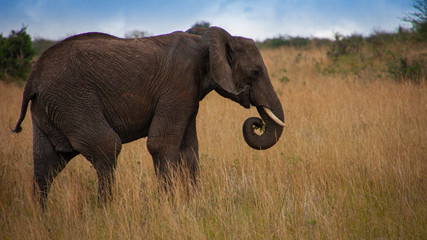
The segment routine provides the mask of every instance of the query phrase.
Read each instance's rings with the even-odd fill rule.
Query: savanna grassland
[[[0,83],[0,239],[427,239],[427,90],[425,83],[395,82],[384,76],[367,80],[353,74],[335,74],[325,73],[319,69],[328,66],[329,60],[324,49],[311,47],[304,49],[287,47],[262,51],[273,84],[282,102],[287,126],[279,142],[269,150],[257,151],[247,146],[242,137],[241,127],[246,117],[259,116],[254,108],[248,110],[213,92],[202,101],[197,121],[200,150],[200,168],[199,189],[189,199],[181,188],[177,187],[172,197],[158,190],[152,162],[144,139],[125,145],[118,159],[114,199],[110,205],[100,207],[97,203],[97,176],[91,164],[80,156],[73,159],[55,180],[49,196],[48,207],[44,215],[32,199],[32,134],[31,115],[27,114],[21,134],[14,134],[9,131],[9,120],[14,124],[19,115],[23,88],[13,84]]]

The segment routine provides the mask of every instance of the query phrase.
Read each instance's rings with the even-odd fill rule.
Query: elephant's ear
[[[238,93],[236,87],[232,78],[232,72],[230,64],[230,60],[232,55],[232,45],[233,37],[229,33],[222,29],[217,27],[211,27],[203,34],[203,38],[208,44],[209,48],[209,52],[210,72],[213,79],[221,88],[230,93],[237,95]]]

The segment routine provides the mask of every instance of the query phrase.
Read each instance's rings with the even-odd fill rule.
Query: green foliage
[[[310,38],[298,37],[282,36],[278,36],[280,37],[273,38],[269,38],[265,40],[262,42],[257,42],[258,47],[261,48],[275,48],[285,46],[290,46],[298,48],[306,47],[310,45],[312,41]]]
[[[323,69],[323,73],[334,74],[339,73],[344,75],[351,74],[356,75],[365,80],[374,79],[385,75],[396,81],[409,81],[415,83],[419,83],[426,79],[427,65],[426,54],[418,53],[413,41],[413,34],[401,27],[397,33],[375,32],[370,36],[365,38],[360,35],[345,36],[338,33],[335,36],[335,40],[330,46],[327,55],[332,63]],[[424,48],[424,45],[419,44],[418,48]]]
[[[1,33],[0,36],[0,78],[9,81],[19,79],[25,79],[27,76],[31,67],[31,61],[35,53],[32,47],[31,37],[26,33],[27,27],[23,27],[18,31],[12,30],[11,34],[5,39]]]
[[[407,14],[407,15],[403,20],[412,24],[414,32],[416,33],[415,38],[416,40],[421,41],[426,41],[427,39],[427,0],[413,0],[413,2],[412,6],[415,10],[415,12]]]
[[[284,46],[289,47],[303,48],[308,46],[313,45],[317,47],[321,47],[330,44],[331,40],[323,38],[310,38],[286,36],[280,36],[273,38],[269,38],[261,42],[258,41],[257,44],[259,48],[276,48]]]
[[[355,34],[349,36],[345,36],[339,33],[335,33],[335,41],[331,43],[327,52],[327,55],[333,62],[324,69],[323,68],[324,73],[341,73],[345,75],[350,74],[361,75],[361,72],[365,71],[369,68],[372,68],[372,62],[373,56],[366,52],[366,44],[365,40],[361,35]]]
[[[35,52],[35,56],[37,57],[41,55],[44,51],[56,43],[57,43],[57,41],[49,40],[48,39],[38,38],[39,39],[35,39],[32,43],[33,48]]]
[[[397,81],[408,81],[419,84],[424,78],[425,81],[426,77],[427,71],[427,54],[423,54],[417,55],[410,57],[401,53],[402,52],[397,52],[389,51],[388,56],[386,60],[386,71]]]
[[[339,33],[335,33],[335,40],[331,45],[330,49],[327,53],[328,57],[332,58],[336,62],[340,57],[350,55],[355,55],[359,53],[361,49],[363,41],[363,37],[360,35],[354,34],[348,37],[345,36]]]
[[[275,48],[283,46],[290,46],[289,42],[285,40],[285,38],[281,36],[280,37],[274,38],[269,38],[265,40],[262,42],[258,42],[258,44],[257,44],[259,48]]]
[[[131,38],[129,39],[136,38],[142,38],[150,36],[150,34],[148,32],[144,31],[137,30],[134,30],[130,31],[126,33],[125,34],[125,38]]]
[[[208,22],[204,21],[199,21],[195,23],[192,27],[193,28],[197,27],[202,28],[208,28],[212,25]]]
[[[330,46],[331,42],[331,40],[326,38],[313,38],[312,37],[311,42],[312,45],[317,47]]]
[[[279,79],[280,82],[284,84],[285,84],[289,83],[290,79],[289,77],[285,75],[287,73],[287,69],[286,68],[282,68],[281,71],[284,75],[280,78]]]

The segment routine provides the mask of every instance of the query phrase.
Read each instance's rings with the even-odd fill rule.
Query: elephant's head
[[[281,104],[273,88],[266,68],[259,50],[253,40],[240,37],[234,37],[224,30],[216,27],[212,27],[207,29],[195,28],[189,30],[186,32],[201,35],[208,46],[209,50],[209,63],[211,79],[215,84],[215,89],[219,94],[232,100],[242,105],[243,107],[248,108],[252,105],[256,107],[262,119],[253,117],[247,119],[243,125],[243,136],[248,145],[255,149],[267,149],[273,146],[278,140],[282,133],[284,125],[284,116]],[[256,128],[264,128],[264,132],[259,136],[255,131]]]

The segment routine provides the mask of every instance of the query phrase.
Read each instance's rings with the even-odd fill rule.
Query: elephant
[[[221,27],[191,28],[185,32],[179,31],[157,36],[132,39],[124,39],[102,33],[86,33],[70,37],[48,48],[35,63],[24,87],[20,117],[12,132],[19,133],[29,105],[32,117],[33,136],[34,188],[38,201],[44,209],[51,183],[72,158],[81,154],[94,166],[98,179],[98,200],[105,203],[111,198],[114,171],[122,145],[147,136],[147,148],[152,157],[156,175],[159,181],[167,183],[178,168],[184,168],[188,173],[188,181],[197,186],[199,154],[196,121],[200,101],[213,90],[222,96],[238,103],[245,108],[256,106],[261,118],[251,117],[243,123],[243,136],[249,146],[257,150],[271,148],[280,138],[284,125],[284,115],[281,103],[274,90],[260,52],[253,40],[247,38],[232,36]],[[255,132],[255,128],[264,128],[262,135]]]

